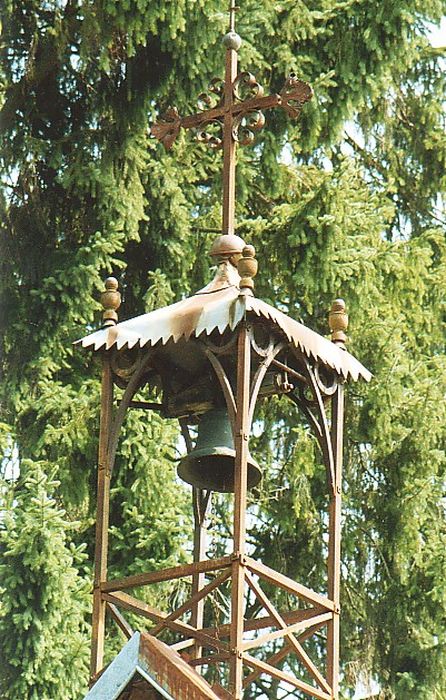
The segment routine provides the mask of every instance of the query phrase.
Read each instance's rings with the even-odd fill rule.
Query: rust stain
[[[260,299],[248,296],[241,302],[239,285],[240,278],[237,272],[229,262],[224,262],[220,267],[213,281],[194,295],[179,302],[118,324],[110,328],[103,329],[87,336],[77,342],[96,351],[104,347],[131,348],[137,345],[142,347],[159,343],[165,344],[170,340],[176,343],[183,338],[187,340],[193,336],[197,337],[204,333],[208,336],[217,329],[221,334],[228,329],[234,330],[246,314],[268,322],[272,330],[281,332],[294,347],[298,348],[308,356],[323,363],[346,379],[350,378],[355,381],[360,378],[370,381],[372,375],[361,363],[348,352]]]

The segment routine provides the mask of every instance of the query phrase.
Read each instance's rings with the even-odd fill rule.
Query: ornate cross
[[[245,71],[238,74],[238,50],[241,44],[241,38],[234,32],[234,17],[236,8],[231,1],[230,10],[230,31],[224,36],[223,43],[226,49],[225,79],[213,78],[206,93],[200,94],[198,98],[199,107],[201,111],[190,116],[181,117],[176,108],[170,108],[152,128],[150,132],[170,150],[181,128],[197,130],[197,139],[215,148],[223,148],[223,183],[222,234],[234,234],[235,186],[236,144],[247,145],[254,141],[254,132],[262,129],[266,121],[262,111],[279,106],[292,118],[298,117],[303,106],[313,95],[312,87],[291,73],[279,94],[264,95],[264,90],[251,73]],[[217,125],[222,132],[221,137],[207,131],[210,125]]]

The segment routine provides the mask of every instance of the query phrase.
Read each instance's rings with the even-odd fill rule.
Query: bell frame
[[[120,369],[115,350],[102,350],[102,376],[93,606],[93,624],[91,662],[91,682],[95,681],[103,668],[106,613],[110,615],[128,639],[133,632],[122,611],[137,613],[154,626],[148,632],[156,637],[165,629],[182,637],[170,647],[185,654],[192,668],[225,663],[230,671],[228,689],[220,688],[220,696],[241,700],[245,689],[263,673],[318,700],[337,700],[339,696],[339,646],[342,464],[345,377],[330,369],[331,382],[327,382],[327,369],[274,330],[269,331],[266,343],[259,345],[255,335],[255,323],[245,319],[231,332],[229,341],[219,345],[211,335],[188,339],[189,343],[199,344],[219,382],[233,431],[235,450],[235,479],[232,554],[218,559],[205,559],[206,533],[205,521],[210,492],[193,488],[194,530],[194,554],[192,563],[158,571],[152,571],[114,580],[107,576],[109,513],[111,477],[121,430],[127,411],[133,407],[159,410],[159,404],[134,401],[152,361],[157,346],[141,349],[132,368]],[[320,446],[327,477],[329,499],[328,524],[327,595],[318,593],[250,557],[246,550],[247,472],[248,443],[256,405],[265,376],[271,368],[279,369],[284,380],[277,390],[298,406],[306,418]],[[179,608],[169,613],[154,608],[128,593],[128,589],[181,578],[191,579],[191,595]],[[227,581],[231,591],[230,622],[213,628],[203,626],[205,598]],[[322,672],[302,646],[308,638],[326,629],[326,665]],[[280,612],[261,586],[265,582],[295,597],[299,604],[295,610]],[[245,619],[245,594],[249,588],[266,614],[252,619]],[[304,681],[281,667],[291,653],[308,675]],[[281,638],[284,645],[264,660],[250,654],[251,649],[264,648]],[[186,416],[180,422],[188,450],[194,448]],[[114,383],[122,385],[125,374],[125,388],[116,409],[114,405]],[[236,362],[236,377],[231,380],[224,366],[228,356]],[[187,623],[180,620],[184,613],[191,613]],[[257,638],[251,633],[261,630]]]

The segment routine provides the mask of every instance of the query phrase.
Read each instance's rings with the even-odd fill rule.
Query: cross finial
[[[223,191],[222,214],[222,234],[233,236],[235,228],[235,183],[236,149],[237,145],[248,145],[254,141],[254,133],[263,128],[265,121],[263,111],[275,107],[280,107],[292,118],[298,117],[304,104],[312,97],[313,91],[309,84],[297,78],[295,74],[290,74],[280,93],[265,96],[263,88],[249,72],[238,72],[238,51],[241,45],[241,38],[234,32],[236,7],[234,0],[229,1],[229,24],[230,30],[223,39],[225,50],[225,80],[213,78],[206,93],[199,94],[199,103],[201,111],[190,116],[180,117],[176,108],[172,108],[151,128],[151,133],[169,149],[173,144],[181,128],[196,130],[198,140],[214,148],[223,148]],[[211,125],[220,129],[220,136],[208,130]]]

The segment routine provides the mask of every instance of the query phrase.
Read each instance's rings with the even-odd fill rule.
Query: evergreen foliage
[[[88,649],[86,616],[89,606],[89,582],[82,574],[85,545],[76,546],[67,539],[76,524],[69,521],[55,499],[58,484],[43,472],[51,466],[22,459],[21,466],[22,476],[13,489],[6,491],[8,509],[5,514],[0,532],[0,549],[2,560],[0,567],[0,586],[2,590],[2,601],[0,609],[0,676],[3,696],[31,698],[35,700],[57,700],[75,696],[85,684],[88,667],[85,662]]]
[[[220,226],[220,156],[182,135],[170,154],[148,137],[148,125],[171,103],[186,115],[213,75],[222,75],[223,55],[220,41],[227,28],[226,4],[216,0],[48,0],[4,1],[0,52],[2,152],[0,290],[3,338],[0,441],[5,457],[1,484],[0,565],[0,697],[75,700],[85,689],[89,637],[87,588],[92,562],[99,396],[99,365],[71,344],[99,321],[98,291],[106,274],[115,273],[123,290],[122,320],[178,298],[210,279],[206,255],[213,237],[203,230]],[[375,373],[372,385],[349,387],[345,473],[342,647],[344,698],[352,697],[358,678],[378,680],[383,699],[439,700],[446,690],[445,502],[446,370],[444,339],[446,268],[444,195],[446,166],[444,49],[431,47],[428,30],[445,14],[445,0],[280,0],[243,0],[238,16],[241,66],[253,72],[266,89],[278,90],[291,70],[312,83],[316,94],[296,125],[279,112],[267,114],[267,126],[252,149],[239,149],[237,214],[240,233],[259,250],[258,294],[325,334],[327,309],[333,297],[344,296],[349,307],[351,350]],[[250,542],[256,556],[318,589],[325,583],[323,539],[326,487],[315,444],[307,428],[283,400],[263,406],[252,451],[261,455],[267,474],[252,512]],[[176,424],[134,412],[126,423],[113,481],[111,569],[117,575],[186,560],[190,553],[190,494],[175,481]],[[12,448],[20,459],[20,478],[12,483],[6,465]],[[213,512],[216,532],[224,533],[227,513],[217,498]],[[161,587],[156,594],[163,599],[175,593]],[[260,684],[248,697],[263,697]],[[277,697],[274,685],[265,691],[270,699]]]

